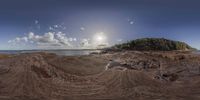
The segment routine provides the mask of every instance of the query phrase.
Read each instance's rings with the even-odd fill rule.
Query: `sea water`
[[[0,54],[15,54],[28,53],[43,52],[50,53],[54,53],[58,55],[70,56],[85,55],[89,55],[91,53],[97,53],[101,51],[99,50],[0,50]]]

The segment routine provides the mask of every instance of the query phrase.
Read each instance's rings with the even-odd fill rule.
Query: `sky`
[[[200,9],[200,0],[0,0],[0,50],[4,50],[45,49],[75,49],[96,48],[100,46],[111,46],[115,44],[126,42],[134,39],[150,37],[164,38],[186,42],[193,47],[200,49]]]

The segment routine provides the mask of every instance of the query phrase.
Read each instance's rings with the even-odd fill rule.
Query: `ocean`
[[[192,53],[199,54],[200,54],[200,50],[196,51],[195,51]]]
[[[91,53],[97,53],[101,51],[99,50],[0,50],[0,54],[17,54],[26,53],[30,53],[41,52],[54,53],[58,55],[68,56],[72,56],[85,55],[89,55]]]
[[[89,55],[91,53],[98,53],[101,51],[99,50],[89,50],[85,49],[87,50],[83,49],[84,50],[79,49],[81,50],[0,50],[0,54],[15,54],[28,53],[41,52],[54,53],[58,55],[71,56],[85,55]],[[195,51],[192,53],[199,54],[200,56],[200,51]]]

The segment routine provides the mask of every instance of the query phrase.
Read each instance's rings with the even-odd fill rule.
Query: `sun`
[[[103,37],[99,35],[100,36],[95,37],[97,38],[97,41],[103,41],[104,38]]]
[[[105,32],[98,32],[100,33],[96,33],[94,37],[94,41],[98,42],[100,44],[104,42],[105,42],[106,38],[105,34],[103,33]]]
[[[104,32],[99,32],[95,34],[93,40],[94,46],[96,47],[104,45],[108,44],[107,43],[107,38]]]

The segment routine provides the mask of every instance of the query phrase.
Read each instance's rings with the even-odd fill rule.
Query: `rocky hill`
[[[148,51],[164,51],[181,50],[196,50],[187,44],[183,42],[170,40],[162,38],[141,38],[143,39],[138,39],[130,41],[126,43],[116,45],[111,48],[111,49],[120,50],[131,50]]]

